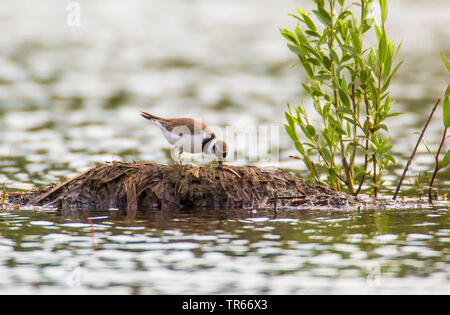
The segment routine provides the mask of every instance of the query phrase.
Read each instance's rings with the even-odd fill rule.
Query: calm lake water
[[[277,131],[274,138],[279,144],[279,161],[271,163],[304,174],[304,165],[287,157],[296,152],[283,130],[285,104],[299,104],[305,95],[301,89],[302,71],[278,31],[278,27],[293,27],[294,21],[286,15],[299,6],[309,9],[310,1],[278,0],[225,0],[81,1],[81,26],[72,28],[66,24],[66,2],[57,0],[28,1],[4,0],[0,8],[0,153],[0,190],[21,191],[42,187],[78,173],[96,164],[112,160],[170,162],[169,147],[157,128],[150,125],[138,115],[141,110],[164,116],[191,116],[203,118],[217,132],[228,125],[243,129],[265,125]],[[270,212],[197,210],[181,212],[144,211],[131,223],[121,211],[111,210],[89,214],[94,231],[82,213],[61,213],[48,210],[18,210],[0,213],[0,293],[167,293],[268,293],[450,293],[450,223],[448,202],[441,202],[433,207],[397,210],[366,210],[361,212],[286,210],[275,215]],[[392,85],[392,97],[396,99],[395,110],[406,113],[388,122],[398,166],[388,170],[385,196],[391,195],[428,114],[450,80],[439,56],[440,49],[450,55],[450,33],[448,26],[449,1],[391,1],[389,30],[394,40],[403,44],[399,59],[406,60]],[[403,195],[417,197],[425,187],[427,174],[434,168],[433,157],[422,144],[404,186]],[[442,112],[439,108],[425,138],[429,148],[435,152],[442,130]],[[440,173],[435,185],[440,195],[450,191],[450,171]],[[249,148],[236,142],[234,149],[239,154]],[[419,173],[423,180],[418,188],[413,185]],[[265,161],[251,161],[250,164],[265,165]],[[248,163],[239,159],[229,164]]]

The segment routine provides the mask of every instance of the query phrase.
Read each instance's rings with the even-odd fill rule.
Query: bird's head
[[[225,141],[221,140],[216,140],[212,148],[212,154],[215,158],[216,160],[220,162],[224,160],[226,157],[228,153],[227,144]]]

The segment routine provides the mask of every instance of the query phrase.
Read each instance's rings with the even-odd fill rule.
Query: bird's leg
[[[180,148],[176,146],[175,146],[173,147],[172,147],[171,151],[171,155],[172,159],[177,163],[175,164],[180,164],[179,160],[180,154],[179,152]]]
[[[179,160],[181,166],[182,164],[182,158],[183,148],[180,148],[179,151]]]

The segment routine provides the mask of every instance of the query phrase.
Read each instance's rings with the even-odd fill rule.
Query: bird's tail
[[[141,112],[141,116],[149,120],[155,120],[157,121],[164,120],[163,118],[150,114],[146,112]]]

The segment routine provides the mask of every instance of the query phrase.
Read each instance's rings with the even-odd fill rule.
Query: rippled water
[[[304,166],[287,157],[296,152],[283,130],[285,104],[298,104],[304,95],[300,87],[302,73],[279,33],[278,27],[292,26],[295,22],[287,16],[298,5],[308,8],[310,1],[278,0],[161,0],[145,1],[81,0],[82,15],[80,28],[66,25],[66,2],[57,0],[28,1],[3,0],[0,9],[0,114],[0,190],[21,191],[44,186],[80,172],[98,163],[114,160],[170,162],[169,148],[158,129],[144,121],[138,114],[142,109],[163,116],[195,116],[206,120],[216,130],[230,125],[240,128],[263,125],[279,127],[280,159],[278,166],[302,172]],[[137,221],[129,222],[116,211],[100,213],[93,218],[97,251],[93,250],[90,225],[81,214],[23,211],[0,214],[0,293],[81,292],[146,293],[449,293],[449,227],[448,205],[443,204],[429,209],[369,211],[358,213],[286,211],[273,220],[273,213],[240,211],[230,212],[145,212]],[[449,1],[389,1],[391,8],[389,29],[396,42],[404,41],[399,59],[406,60],[392,85],[392,95],[397,101],[395,110],[406,114],[390,121],[394,152],[400,163],[387,174],[387,196],[394,188],[421,128],[436,99],[445,90],[449,77],[440,61],[439,50],[450,52],[448,21]],[[422,145],[404,186],[404,195],[417,196],[414,178],[434,168],[432,157]],[[427,145],[435,151],[443,128],[439,109],[426,136]],[[441,195],[450,190],[450,174],[448,170],[438,177],[435,185]],[[418,190],[425,187],[425,179]]]
[[[0,293],[102,293],[105,288],[109,293],[190,294],[234,293],[239,294],[352,293],[450,293],[449,277],[450,271],[450,229],[448,208],[408,211],[389,210],[340,213],[323,211],[313,212],[282,212],[275,219],[272,213],[254,213],[243,211],[148,212],[130,225],[117,213],[97,213],[91,218],[95,231],[93,240],[90,224],[78,214],[57,214],[26,212],[1,214],[0,219],[0,251],[3,265],[0,269]]]

